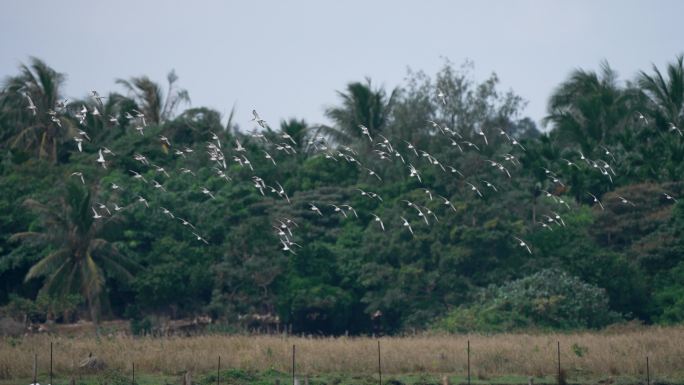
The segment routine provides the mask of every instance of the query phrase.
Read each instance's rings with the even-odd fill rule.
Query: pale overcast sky
[[[525,114],[538,121],[544,116],[548,94],[575,68],[596,69],[604,58],[620,73],[622,79],[633,78],[639,69],[650,69],[651,62],[661,67],[684,51],[680,24],[684,9],[684,1],[548,1],[395,1],[153,1],[3,0],[0,6],[0,78],[17,73],[17,65],[35,55],[59,71],[68,74],[65,96],[82,97],[92,88],[104,92],[122,89],[114,84],[114,79],[145,75],[163,84],[169,69],[176,68],[180,85],[189,91],[193,106],[208,106],[226,114],[236,102],[239,124],[247,128],[253,107],[272,125],[287,117],[305,118],[310,123],[325,122],[324,107],[339,103],[335,91],[344,89],[347,83],[368,77],[390,89],[402,84],[408,67],[434,75],[446,57],[458,65],[468,58],[475,62],[475,76],[479,80],[496,71],[505,89],[511,88],[529,102]]]

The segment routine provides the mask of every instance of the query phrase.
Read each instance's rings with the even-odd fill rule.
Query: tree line
[[[681,205],[684,146],[684,66],[680,55],[663,71],[655,67],[623,82],[606,62],[597,71],[575,70],[552,92],[543,131],[521,113],[526,102],[511,90],[501,90],[495,73],[480,82],[473,78],[471,62],[458,67],[447,61],[434,76],[410,70],[403,85],[389,91],[367,80],[349,83],[339,94],[339,104],[325,110],[331,125],[295,120],[268,122],[267,106],[259,107],[265,127],[231,113],[227,118],[210,108],[189,106],[190,97],[172,70],[164,87],[144,76],[115,81],[122,91],[74,100],[63,99],[65,76],[35,57],[5,81],[0,92],[0,304],[5,315],[35,321],[71,322],[77,319],[125,318],[143,329],[157,316],[176,318],[209,315],[230,330],[253,326],[257,319],[292,328],[293,332],[328,334],[397,333],[411,330],[484,331],[595,328],[629,320],[666,324],[684,320],[684,210]],[[429,225],[412,220],[412,234],[401,228],[407,200],[431,209],[436,220]],[[281,218],[296,221],[293,252],[284,251],[278,235]],[[255,174],[271,185],[278,181],[290,200],[254,187]],[[209,143],[220,143],[227,156],[225,169],[206,150]],[[358,216],[339,215],[330,205],[351,204]],[[94,160],[104,147],[111,153],[106,170]],[[406,160],[416,166],[420,181],[407,173]],[[377,192],[383,202],[362,196],[357,190]],[[482,197],[472,193],[467,181],[482,185]],[[513,236],[522,236],[532,252],[519,247]],[[377,145],[381,137],[394,146],[390,152]],[[310,211],[311,201],[327,212],[323,216]],[[164,188],[133,179],[132,171]],[[387,227],[384,232],[371,214],[378,215]],[[142,155],[152,166],[142,166],[137,156]],[[234,152],[238,141],[245,151]],[[486,189],[483,180],[498,188]]]

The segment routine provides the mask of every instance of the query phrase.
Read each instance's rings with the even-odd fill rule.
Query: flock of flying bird
[[[405,155],[398,151],[398,145],[379,133],[375,139],[367,126],[358,125],[362,140],[367,141],[371,149],[370,154],[380,160],[400,162],[407,169],[409,178],[414,178],[424,186],[420,170],[412,164],[423,160],[444,173],[460,176],[463,182],[476,198],[485,198],[482,191],[499,192],[499,188],[489,181],[482,179],[467,179],[461,171],[439,161],[436,157],[405,139],[400,143],[405,149]],[[356,166],[379,183],[384,180],[378,173],[360,162],[357,151],[348,146],[331,146],[322,135],[316,135],[307,139],[307,149],[313,148],[327,159],[336,162],[343,160]],[[481,146],[489,146],[488,134],[480,129],[475,130],[477,143],[465,139],[458,130],[429,120],[429,124],[435,135],[441,135],[448,144],[462,153],[466,151],[481,151]],[[74,114],[81,126],[73,138],[77,150],[83,153],[83,142],[92,140],[85,129],[88,113],[115,125],[120,123],[116,116],[102,117],[98,105],[103,109],[102,98],[94,89],[90,94],[95,103],[89,108],[84,105]],[[286,131],[277,134],[282,141],[272,142],[256,127],[249,135],[267,145],[261,151],[268,162],[277,167],[276,157],[267,151],[272,149],[287,156],[297,154],[298,143]],[[408,212],[400,216],[401,222],[397,223],[414,236],[412,220],[424,221],[426,225],[439,221],[437,214],[425,205],[404,199]],[[225,156],[223,145],[215,133],[209,131],[210,139],[207,143],[206,150],[217,176],[229,182],[233,179],[226,174],[230,157]],[[292,218],[282,217],[274,221],[273,228],[283,250],[295,254],[294,247],[302,248],[294,241],[293,232],[299,226]],[[579,168],[583,161],[587,168],[598,172],[611,181],[616,172],[609,162],[603,159],[590,160],[579,150],[580,165],[570,160],[563,158],[568,167]],[[315,215],[324,216],[324,211],[330,211],[345,218],[358,218],[358,214],[354,207],[346,203],[328,203],[325,207],[314,202],[308,202],[309,208]],[[267,193],[273,194],[291,204],[290,197],[279,182],[269,185],[261,178],[255,175],[251,179],[254,188],[264,197]],[[516,156],[510,152],[497,156],[503,160],[484,159],[493,169],[508,178],[512,178],[509,167],[521,166]],[[186,227],[196,240],[209,245],[209,242],[191,222],[176,215],[169,209],[159,206],[162,214]],[[253,163],[247,157],[246,150],[237,137],[231,150],[232,161],[254,172]],[[94,219],[99,220],[126,209],[114,202],[111,206],[96,202],[92,209]],[[124,118],[131,122],[138,134],[145,136],[146,119],[142,112],[133,109],[124,113]],[[538,224],[552,232],[554,226],[566,226],[562,217],[557,211],[549,211]],[[196,151],[189,147],[175,148],[167,137],[160,135],[158,139],[173,155],[185,158]],[[150,162],[143,154],[137,153],[133,157],[144,167],[155,170],[155,175],[171,177],[167,170]],[[106,170],[111,158],[118,156],[108,148],[101,145],[97,152],[96,163]],[[423,187],[424,196],[430,201],[439,198],[440,205],[449,210],[457,211],[450,199]],[[166,192],[164,185],[155,179],[147,180],[142,173],[132,170],[128,170],[133,180],[150,185],[156,190]],[[497,134],[510,144],[510,151],[527,151],[522,144],[500,128]],[[67,108],[67,100],[57,102],[55,109],[46,111],[55,125],[62,127],[57,113]],[[554,171],[544,168],[544,173],[554,186],[565,186],[559,175]],[[564,199],[547,190],[543,190],[544,195],[560,206],[571,208]],[[384,202],[378,193],[355,188],[360,195],[369,199]],[[264,130],[269,126],[254,109],[251,121]],[[532,250],[527,242],[518,236],[512,236],[517,245],[532,255]],[[370,213],[380,230],[385,231],[386,225],[378,214]],[[29,95],[25,94],[29,104],[27,108],[34,116],[39,112]],[[586,192],[587,196],[604,211],[604,205],[596,195]],[[209,199],[216,199],[215,194],[206,187],[201,187],[201,192]],[[150,208],[148,200],[141,195],[137,195],[136,203]],[[615,158],[608,148],[601,147],[606,158],[615,162]],[[621,196],[615,195],[621,204],[635,206],[633,202]],[[83,172],[75,171],[71,175],[86,184]],[[446,105],[448,96],[440,90],[437,98]],[[178,172],[195,176],[195,172],[188,168],[180,168]],[[121,186],[111,182],[111,190],[124,191]],[[670,130],[682,135],[682,131],[672,124]],[[667,200],[677,202],[671,194],[663,193]],[[647,123],[647,118],[638,112],[638,119]]]

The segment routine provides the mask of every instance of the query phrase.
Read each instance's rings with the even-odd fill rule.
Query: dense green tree
[[[124,281],[130,279],[133,265],[113,244],[102,238],[103,228],[108,221],[94,219],[93,214],[94,210],[90,192],[74,184],[68,184],[65,196],[50,205],[43,204],[32,199],[27,199],[23,205],[39,214],[39,227],[29,231],[15,233],[10,239],[49,245],[51,250],[46,255],[31,267],[26,276],[26,281],[36,278],[44,278],[41,290],[53,296],[63,296],[77,293],[82,295],[87,301],[92,320],[98,323],[98,313],[101,302],[101,296],[104,292],[105,282],[108,277]]]
[[[32,57],[29,65],[21,64],[19,75],[8,77],[0,94],[0,126],[2,130],[0,137],[5,145],[34,153],[39,158],[48,159],[54,163],[58,161],[59,155],[59,146],[69,134],[73,132],[69,123],[63,116],[65,110],[58,108],[65,78],[64,74],[57,72],[40,59]],[[29,109],[32,102],[36,109]]]
[[[156,124],[165,122],[173,117],[177,109],[181,103],[190,103],[190,97],[188,91],[184,89],[178,89],[175,84],[178,78],[173,69],[167,76],[167,88],[165,96],[162,87],[157,83],[151,80],[147,76],[133,77],[129,80],[121,79],[116,80],[117,84],[121,84],[133,98],[144,115],[147,122]]]

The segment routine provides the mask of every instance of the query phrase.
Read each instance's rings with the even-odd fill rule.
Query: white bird
[[[600,147],[605,150],[604,151],[605,155],[609,156],[614,160],[612,161],[616,162],[616,160],[614,156],[612,154],[608,149],[608,148],[602,145]]]
[[[194,232],[191,233],[196,237],[196,239],[205,243],[205,244],[209,244],[208,241],[196,233]]]
[[[525,247],[527,250],[529,254],[533,254],[532,253],[529,247],[526,242],[519,238],[514,236],[513,238],[514,238],[519,242],[519,246],[521,247]]]
[[[83,139],[79,137],[75,136],[74,139],[74,140],[77,144],[77,149],[78,147],[79,152],[82,152],[82,145]]]
[[[176,217],[181,223],[181,224],[185,226],[189,226],[190,228],[195,229],[195,226],[193,225],[188,221],[182,218],[178,217]]]
[[[385,231],[384,223],[382,221],[380,217],[375,214],[371,213],[371,215],[375,218],[374,221],[379,222],[380,226],[383,232],[384,231]]]
[[[76,176],[80,177],[80,178],[82,182],[82,184],[85,184],[83,174],[82,172],[74,172],[69,176]]]
[[[116,190],[118,189],[123,190],[119,185],[115,183],[111,183],[111,186],[112,190]]]
[[[145,156],[141,154],[135,154],[134,157],[134,159],[140,162],[145,165],[149,165],[149,162]]]
[[[417,177],[417,178],[421,184],[422,183],[421,176],[420,178],[420,174],[417,170],[413,165],[409,163],[410,178],[411,177]]]
[[[646,124],[648,124],[648,120],[642,113],[637,111],[638,116],[639,120],[643,120]]]
[[[403,226],[408,228],[408,229],[412,236],[415,236],[411,227],[409,223],[404,217],[400,217],[403,221]]]
[[[632,206],[637,206],[634,203],[619,195],[616,195],[617,198],[624,204],[628,204]]]
[[[676,199],[670,195],[666,193],[663,193],[663,194],[667,200],[671,200],[675,202],[676,203],[677,203],[677,199]]]
[[[600,200],[593,194],[588,192],[586,193],[591,196],[593,198],[593,202],[596,203],[598,203],[602,211],[603,209],[604,211],[604,207]]]
[[[146,179],[140,174],[132,170],[128,170],[133,174],[133,178],[136,179],[141,179],[143,182],[148,183]]]
[[[313,203],[309,203],[310,207],[311,210],[315,212],[319,215],[322,216],[322,214],[319,208],[314,205]]]
[[[206,187],[202,187],[201,190],[203,194],[208,195],[211,199],[215,199],[215,197]]]
[[[369,175],[374,176],[380,181],[382,181],[382,178],[373,170],[369,168],[366,168],[366,171],[367,169]]]
[[[254,170],[252,166],[251,163],[248,158],[244,155],[242,155],[243,163],[244,164],[248,165],[251,171],[255,171]]]
[[[144,136],[144,126],[136,126],[135,129],[137,131],[142,135],[140,136]]]
[[[277,165],[274,159],[267,151],[263,150],[262,150],[265,155],[265,158],[269,160],[273,163],[274,166],[278,166]]]
[[[340,206],[347,209],[347,210],[352,212],[357,219],[358,217],[358,215],[356,211],[352,206],[347,204],[344,204]]]
[[[565,226],[564,220],[562,218],[559,214],[553,211],[550,212],[554,215],[554,216],[556,220],[560,222],[562,226]]]
[[[283,197],[287,200],[288,204],[291,203],[289,197],[280,183],[276,181],[276,185],[280,188],[279,189],[276,193],[282,198]]]
[[[368,195],[372,198],[377,199],[382,202],[383,202],[383,200],[380,195],[373,192],[368,192]]]
[[[292,253],[296,255],[296,254],[289,246],[287,242],[286,242],[282,239],[280,239],[280,241],[283,246],[282,250],[285,251],[290,251]]]
[[[166,136],[162,135],[159,136],[161,142],[165,143],[167,146],[171,147],[171,144],[169,140]]]
[[[464,143],[470,147],[474,147],[477,151],[480,151],[479,147],[473,143],[469,141],[463,141],[463,143]]]
[[[282,133],[281,136],[284,139],[290,140],[291,141],[293,145],[297,145],[296,141],[292,138],[292,136],[287,133]]]
[[[91,139],[87,133],[88,132],[82,131],[84,130],[79,130],[78,135],[79,135],[85,138],[89,141],[91,141]]]
[[[439,195],[438,195],[440,198],[444,200],[443,204],[450,207],[454,212],[458,212],[457,211],[450,200],[443,196]]]
[[[339,212],[340,213],[346,218],[347,218],[347,215],[345,211],[343,210],[338,206],[334,204],[330,204],[331,207],[333,207],[335,212]]]
[[[136,113],[136,118],[141,119],[143,127],[144,126],[146,126],[145,115],[141,112],[137,110],[133,109],[131,110]]]
[[[451,173],[455,173],[461,175],[459,176],[464,177],[463,173],[459,170],[455,168],[452,166],[448,166],[451,172]]]
[[[466,182],[466,184],[470,185],[471,189],[471,191],[473,191],[482,198],[483,196],[479,190],[476,186],[469,182]]]
[[[428,189],[424,189],[424,193],[427,195],[428,195],[430,201],[434,200],[433,199],[433,197],[431,191]]]
[[[168,173],[166,172],[164,168],[154,164],[152,164],[152,165],[158,173],[163,173],[166,177],[170,177]]]
[[[545,223],[540,221],[536,222],[543,227],[551,231],[553,231],[552,227]]]
[[[170,212],[171,211],[163,207],[161,207],[163,214],[167,215],[172,219],[173,219],[176,217]]]
[[[194,176],[196,176],[196,174],[191,170],[187,168],[180,168],[179,171],[181,171],[182,174],[190,174]]]
[[[438,89],[438,92],[437,97],[441,99],[442,104],[446,106],[446,94],[440,89]]]
[[[116,154],[111,151],[111,150],[106,147],[102,147],[103,153],[106,154],[114,156],[116,156]]]
[[[147,200],[141,196],[139,194],[138,198],[138,202],[144,203],[147,208],[149,208],[149,205]]]
[[[361,130],[362,131],[362,135],[366,135],[369,139],[372,143],[373,141],[373,140],[369,132],[369,129],[365,126],[363,124],[359,124],[358,126]]]
[[[167,191],[160,183],[155,180],[152,180],[153,187],[156,188],[160,189],[165,192]]]
[[[103,209],[103,210],[107,211],[108,215],[111,215],[111,212],[105,204],[99,203],[95,203],[98,205],[99,209]]]
[[[236,137],[235,141],[236,145],[235,150],[237,152],[244,152],[246,151],[244,147],[243,147],[240,142]]]
[[[579,169],[579,165],[578,167],[577,164],[567,159],[563,158],[560,159],[564,161],[565,161],[567,166],[571,167],[573,166]]]
[[[486,145],[488,145],[488,141],[486,136],[484,132],[482,130],[478,130],[477,133],[478,135],[482,136]]]
[[[266,128],[266,121],[260,118],[260,117],[255,109],[254,108],[252,112],[253,116],[253,120],[252,118],[251,121],[255,121],[260,127],[265,128]]]
[[[34,103],[30,96],[28,94],[24,94],[24,95],[27,99],[29,104],[30,105],[26,108],[32,112],[33,116],[36,116],[37,112],[36,113],[37,108]]]
[[[112,115],[109,115],[109,122],[116,124],[118,124],[119,123],[118,118]]]
[[[486,186],[493,189],[496,192],[498,192],[498,189],[491,183],[485,180],[482,180],[483,184],[484,182]]]
[[[101,164],[104,169],[106,169],[106,165],[104,157],[102,151],[102,149],[99,150],[99,155],[96,161],[96,162]]]
[[[115,203],[114,204],[114,208],[115,212],[117,212],[123,210],[124,208],[117,205],[119,204]]]
[[[682,131],[681,129],[680,129],[672,123],[671,122],[669,123],[670,127],[669,131],[675,131],[681,136],[683,136]]]
[[[103,217],[98,213],[97,212],[94,207],[91,207],[92,210],[94,214],[93,217],[95,219],[99,219]]]
[[[98,92],[96,90],[92,90],[91,92],[93,99],[94,99],[99,103],[102,105],[102,99],[106,98],[101,96],[100,96]]]
[[[406,144],[408,149],[412,150],[417,157],[418,155],[418,153],[415,146],[411,143],[407,141],[404,140],[404,141]]]
[[[55,116],[51,116],[51,121],[55,123],[57,126],[61,128],[62,127],[60,119]]]

